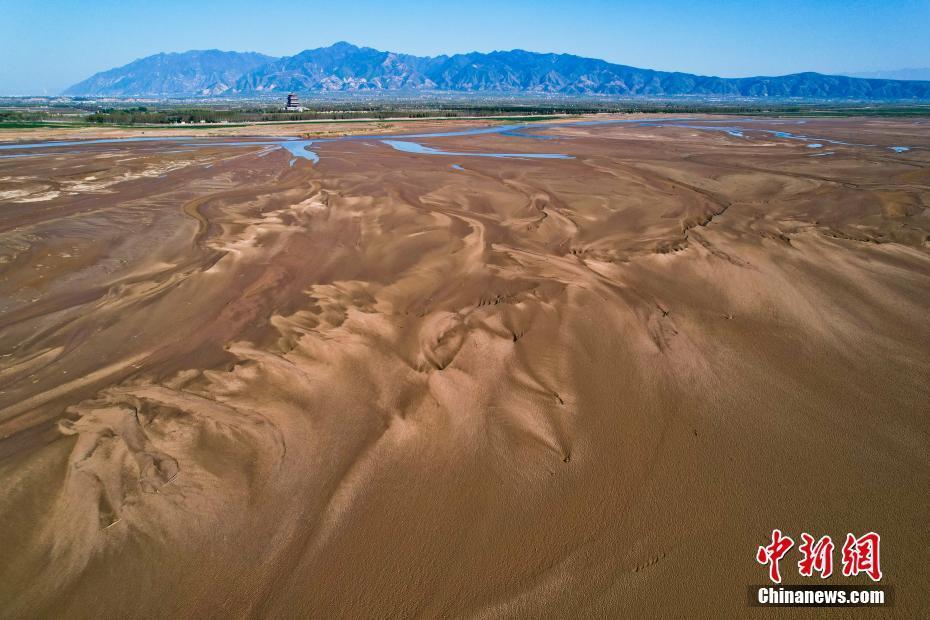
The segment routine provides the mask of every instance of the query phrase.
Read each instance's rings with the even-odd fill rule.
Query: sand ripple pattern
[[[320,144],[321,162],[286,165],[288,153],[219,145],[187,152],[145,141],[116,156],[106,144],[82,154],[0,161],[0,611],[0,617],[543,617],[696,616],[710,604],[740,616],[747,584],[760,581],[751,553],[770,529],[871,528],[914,544],[923,539],[930,467],[925,397],[930,391],[930,154],[927,128],[900,121],[811,120],[804,131],[838,141],[830,158],[810,158],[803,143],[670,126],[560,126],[544,141],[495,134],[428,139],[445,152],[572,152],[574,160],[468,158],[430,158],[361,140]],[[900,614],[926,604],[926,552],[893,555]],[[906,155],[855,145],[914,144]],[[665,596],[672,582],[682,596]]]

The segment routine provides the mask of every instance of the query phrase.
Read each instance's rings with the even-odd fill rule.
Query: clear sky
[[[518,48],[536,51],[573,53],[640,67],[725,76],[774,75],[810,70],[828,73],[856,72],[930,66],[930,0],[646,0],[500,0],[432,1],[306,0],[157,0],[0,0],[0,94],[52,94],[90,75],[154,53],[212,48],[286,55],[343,40],[380,49],[425,55]]]

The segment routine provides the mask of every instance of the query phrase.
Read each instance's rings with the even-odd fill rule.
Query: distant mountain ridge
[[[290,57],[276,58],[254,53],[222,52],[215,50],[153,55],[95,75],[64,91],[66,95],[105,96],[174,96],[251,95],[273,92],[334,92],[441,91],[479,93],[640,96],[696,96],[833,99],[930,100],[930,81],[869,79],[808,73],[771,77],[726,78],[636,68],[568,54],[537,53],[518,50],[425,57],[382,51],[341,42],[330,46],[304,51]]]
[[[180,53],[162,53],[142,58],[121,67],[98,73],[64,91],[63,95],[120,96],[153,95],[157,96],[174,95],[190,95],[211,96],[221,94],[230,89],[241,76],[278,59],[254,52],[228,52],[217,50],[196,50]]]

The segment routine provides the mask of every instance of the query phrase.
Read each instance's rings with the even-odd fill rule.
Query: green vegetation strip
[[[890,118],[930,116],[930,105],[902,103],[747,102],[617,101],[561,101],[553,103],[498,103],[434,101],[430,102],[309,102],[308,109],[298,112],[285,112],[281,108],[247,102],[204,102],[196,107],[169,102],[147,105],[111,103],[105,108],[91,102],[75,100],[43,106],[7,100],[0,109],[0,129],[61,128],[104,126],[123,128],[191,128],[240,127],[258,125],[331,123],[395,123],[432,120],[484,120],[504,122],[533,122],[586,114],[671,114],[678,115],[717,114],[764,117],[838,117],[861,116]]]

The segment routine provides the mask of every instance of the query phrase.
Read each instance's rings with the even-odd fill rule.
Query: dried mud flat
[[[316,166],[262,146],[186,146],[163,142],[62,147],[0,162],[0,612],[5,617],[473,617],[746,615],[746,586],[765,582],[754,552],[776,527],[796,535],[881,532],[884,582],[895,586],[895,614],[914,617],[927,613],[930,458],[930,126],[925,121],[808,120],[803,133],[847,143],[816,148],[755,130],[783,126],[757,120],[743,136],[692,128],[621,125],[555,127],[541,140],[498,134],[419,140],[450,152],[567,153],[574,159],[506,159],[405,154],[374,138],[321,144]],[[799,580],[785,558],[786,583]],[[835,575],[828,583],[865,583]]]

